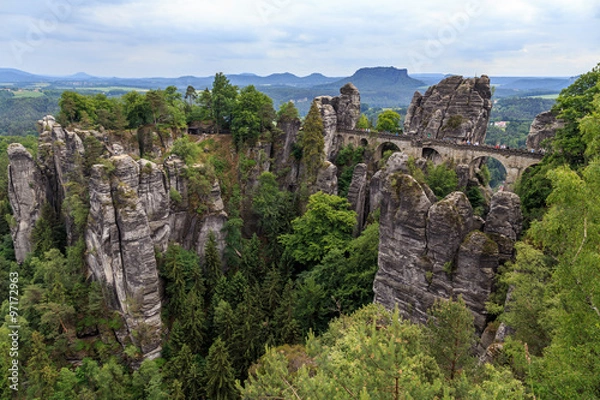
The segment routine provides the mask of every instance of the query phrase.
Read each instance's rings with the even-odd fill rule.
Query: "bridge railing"
[[[372,138],[374,134],[376,137],[388,139],[391,141],[396,140],[406,142],[411,142],[414,147],[440,146],[464,150],[476,150],[488,153],[493,153],[505,156],[511,156],[511,155],[535,159],[539,160],[543,158],[544,154],[532,152],[525,149],[517,149],[519,148],[507,149],[497,148],[494,146],[482,144],[477,145],[473,144],[468,144],[456,143],[446,140],[419,137],[400,134],[395,134],[375,132],[368,132],[360,130],[344,130],[337,133],[350,134],[367,138]]]

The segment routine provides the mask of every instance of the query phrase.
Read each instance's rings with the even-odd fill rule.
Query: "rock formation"
[[[501,191],[495,193],[491,199],[490,210],[487,216],[485,224],[484,231],[489,236],[498,244],[500,257],[500,261],[504,262],[513,258],[514,254],[514,244],[521,234],[523,219],[521,209],[521,205],[519,196],[510,192]]]
[[[337,195],[338,191],[337,182],[337,168],[332,162],[326,161],[323,167],[318,171],[316,183],[314,192],[322,191],[324,193],[332,195]]]
[[[105,297],[113,308],[121,312],[127,325],[127,332],[133,342],[138,344],[146,357],[153,358],[160,355],[161,312],[161,298],[157,265],[154,253],[154,243],[147,214],[143,203],[138,195],[140,172],[138,164],[128,154],[112,157],[115,169],[111,175],[104,165],[95,165],[92,169],[92,175],[90,181],[90,210],[85,236],[87,251],[86,256],[89,267],[94,275],[102,284]],[[136,334],[142,331],[148,332],[147,337],[142,340],[137,339]]]
[[[360,95],[358,90],[352,83],[348,83],[340,89],[341,95],[336,97],[326,96],[319,96],[314,99],[321,114],[323,122],[323,131],[325,144],[324,149],[327,160],[333,161],[342,145],[336,131],[345,129],[350,130],[354,129],[360,116]]]
[[[377,183],[382,189],[373,201],[380,201],[381,207],[380,222],[379,267],[374,283],[375,301],[392,310],[397,304],[403,316],[414,321],[423,322],[427,321],[427,312],[437,298],[454,298],[461,295],[474,316],[476,329],[480,332],[484,331],[487,315],[485,304],[493,288],[494,276],[500,263],[506,260],[520,231],[520,207],[517,195],[506,192],[500,192],[494,196],[493,209],[488,216],[485,233],[478,230],[482,224],[473,215],[472,207],[463,192],[453,192],[437,203],[429,194],[426,185],[422,185],[409,175],[400,172],[388,173],[382,170],[382,180]],[[397,162],[402,156],[396,156]],[[374,193],[372,181],[372,197]]]
[[[541,145],[544,140],[554,137],[557,130],[564,127],[564,121],[556,118],[556,117],[550,110],[537,115],[531,125],[530,128],[526,143],[528,149],[536,151],[542,149]]]
[[[48,203],[63,217],[70,245],[82,235],[86,244],[86,260],[91,276],[101,284],[109,307],[121,314],[126,326],[115,334],[124,346],[130,340],[141,348],[144,358],[159,357],[161,334],[161,285],[158,274],[155,250],[165,251],[169,241],[176,241],[188,250],[195,250],[202,258],[209,236],[214,233],[219,251],[224,249],[223,227],[227,219],[218,181],[213,182],[211,191],[206,195],[203,214],[190,209],[187,186],[186,164],[175,156],[168,157],[163,166],[144,159],[136,161],[126,153],[125,147],[94,131],[67,131],[48,116],[39,122],[40,130],[37,161],[21,144],[13,144],[8,147],[9,165],[9,197],[14,213],[14,222],[11,227],[17,261],[21,263],[32,249],[31,234],[43,204]],[[84,228],[75,230],[65,197],[70,196],[69,187],[83,185],[89,190],[89,215]],[[100,154],[86,155],[83,141],[92,135],[100,140],[103,164],[89,165]]]
[[[9,159],[8,174],[8,192],[9,198],[13,211],[13,216],[14,220],[11,224],[11,232],[14,246],[16,261],[21,264],[25,259],[27,254],[32,251],[32,245],[31,234],[36,222],[40,215],[41,206],[45,201],[45,191],[41,183],[41,175],[30,153],[20,144],[10,144],[7,150]]]
[[[407,112],[404,124],[404,132],[409,135],[438,139],[447,139],[458,143],[467,140],[483,144],[492,106],[491,98],[490,81],[487,76],[483,75],[479,78],[464,78],[460,76],[453,76],[445,79],[429,88],[423,96],[416,91]]]
[[[352,208],[357,214],[357,224],[353,234],[358,235],[362,230],[366,217],[367,207],[366,202],[368,199],[367,170],[367,165],[363,163],[360,163],[355,166],[353,173],[352,180],[350,184],[347,196]]]

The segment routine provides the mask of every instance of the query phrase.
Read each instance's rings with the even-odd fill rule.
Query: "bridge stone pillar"
[[[505,184],[504,186],[505,190],[511,191],[511,193],[514,189],[514,185],[521,175],[521,168],[517,167],[509,166],[505,166],[506,172]]]

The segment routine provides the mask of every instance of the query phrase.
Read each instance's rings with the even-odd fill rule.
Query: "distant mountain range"
[[[429,86],[438,82],[448,75],[440,74],[408,74],[408,70],[392,67],[359,68],[351,77],[328,77],[316,72],[303,78],[290,73],[276,73],[264,77],[249,73],[228,75],[230,82],[240,87],[252,85],[273,98],[275,105],[291,100],[295,101],[301,112],[307,110],[312,99],[319,95],[339,95],[339,88],[348,82],[352,82],[361,92],[361,101],[373,107],[398,107],[407,106],[416,90],[424,91]],[[105,91],[115,95],[134,88],[145,89],[163,88],[173,85],[184,91],[189,84],[199,90],[212,86],[214,76],[206,77],[184,76],[176,78],[165,78],[159,77],[139,78],[97,77],[82,72],[63,77],[37,75],[11,68],[0,68],[0,86],[28,88],[43,83],[48,85],[45,89]],[[577,77],[490,77],[492,85],[496,87],[495,97],[555,94],[572,83]]]

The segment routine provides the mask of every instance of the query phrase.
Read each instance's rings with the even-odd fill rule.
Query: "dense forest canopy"
[[[434,303],[427,325],[417,325],[399,318],[398,313],[373,304],[373,280],[377,270],[379,238],[378,211],[371,213],[362,232],[355,233],[356,213],[350,209],[347,194],[354,166],[368,161],[373,149],[349,146],[340,149],[336,161],[340,182],[340,196],[309,191],[323,162],[322,119],[314,108],[302,122],[293,104],[287,102],[276,112],[270,99],[250,85],[241,90],[217,73],[211,90],[178,92],[174,87],[129,93],[120,98],[63,92],[58,119],[64,126],[105,130],[124,137],[137,135],[141,156],[160,161],[174,154],[187,166],[186,178],[192,183],[188,207],[203,216],[214,178],[221,184],[227,218],[223,265],[214,235],[209,236],[202,257],[172,241],[164,253],[157,252],[158,267],[164,288],[162,354],[154,360],[143,360],[135,343],[120,344],[114,333],[122,328],[122,318],[108,307],[99,283],[89,279],[84,260],[86,249],[81,233],[88,217],[90,168],[100,162],[110,174],[112,166],[102,155],[102,142],[90,135],[83,142],[86,149],[80,176],[74,177],[63,204],[43,208],[33,233],[33,252],[20,266],[16,262],[10,232],[14,220],[8,198],[7,145],[19,141],[35,155],[37,144],[34,137],[4,137],[0,143],[0,205],[4,218],[0,219],[0,294],[4,324],[0,328],[0,366],[7,372],[13,362],[10,353],[9,273],[19,271],[19,398],[58,399],[291,399],[324,397],[329,399],[446,398],[469,399],[600,398],[600,257],[600,209],[596,201],[600,180],[600,65],[560,93],[554,109],[566,122],[543,162],[525,175],[517,188],[530,228],[517,245],[517,258],[499,271],[496,296],[487,304],[492,324],[504,323],[514,330],[489,363],[482,364],[472,352],[478,343],[471,314],[461,298]],[[283,123],[303,124],[291,155],[305,173],[293,191],[280,184],[284,171],[264,172],[252,179],[257,163],[252,149],[264,143],[274,143]],[[452,165],[416,167],[412,159],[411,172],[440,198],[455,190],[465,190],[473,207],[483,214],[486,200],[477,187],[460,188]],[[150,127],[165,141],[174,139],[168,151],[160,156],[142,145],[144,128]],[[202,141],[184,131],[195,122],[204,130],[232,134],[210,136]],[[387,110],[378,126],[388,131],[399,126],[400,114]],[[63,214],[72,216],[78,237],[68,246]],[[7,374],[0,375],[0,399],[14,398]],[[171,202],[182,202],[182,195],[175,190],[169,193]],[[483,169],[480,180],[486,185],[490,178]],[[145,332],[141,327],[135,334],[142,343]],[[510,289],[511,299],[505,308],[505,294]],[[546,106],[533,100],[530,108]]]

